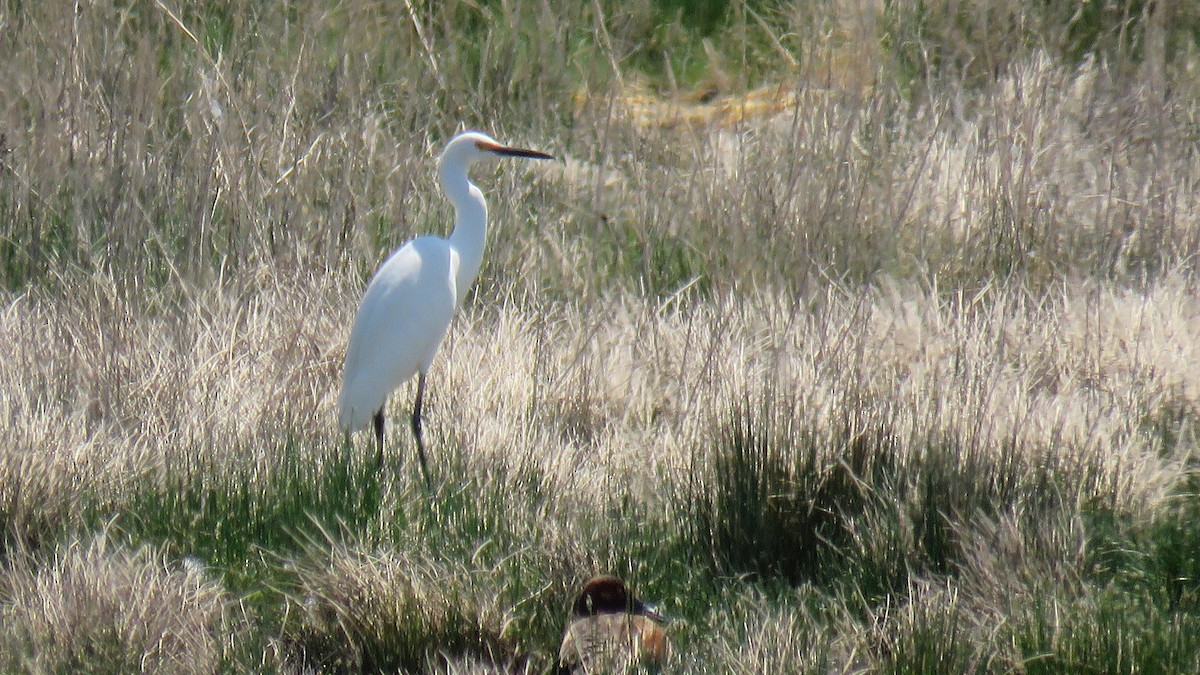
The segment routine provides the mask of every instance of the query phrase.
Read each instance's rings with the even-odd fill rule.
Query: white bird
[[[482,261],[487,231],[487,206],[481,190],[469,181],[467,171],[476,161],[504,156],[538,159],[554,159],[546,153],[504,146],[483,133],[468,131],[453,137],[444,149],[439,162],[440,186],[455,208],[455,225],[449,237],[419,236],[400,247],[379,268],[367,286],[357,311],[346,352],[342,388],[338,399],[340,425],[347,434],[373,423],[377,446],[377,466],[383,463],[384,409],[387,398],[397,388],[416,375],[418,379],[411,424],[426,485],[430,484],[422,437],[421,412],[427,374],[454,315],[472,285]]]

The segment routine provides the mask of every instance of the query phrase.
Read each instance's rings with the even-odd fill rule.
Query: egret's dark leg
[[[377,445],[376,469],[382,467],[383,460],[384,438],[384,429],[385,425],[384,410],[386,406],[382,406],[375,414],[373,419],[374,425],[374,429]]]
[[[342,454],[343,459],[348,465],[353,456],[353,447],[352,435],[350,431],[346,430],[343,437]]]
[[[422,427],[421,416],[423,397],[425,386],[425,375],[422,371],[418,377],[417,389],[411,423],[412,429],[416,442],[418,456],[427,488],[431,487],[431,482],[424,450],[424,446],[422,436]]]

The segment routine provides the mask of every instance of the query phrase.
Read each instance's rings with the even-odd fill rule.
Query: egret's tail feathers
[[[354,432],[368,427],[375,411],[371,406],[360,401],[356,401],[354,397],[348,395],[348,390],[344,387],[339,396],[338,403],[339,425],[342,430],[348,432]]]

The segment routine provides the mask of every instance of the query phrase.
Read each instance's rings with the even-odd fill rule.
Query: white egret
[[[469,181],[467,170],[479,160],[508,156],[538,159],[554,159],[550,154],[505,146],[483,133],[468,131],[453,137],[444,149],[439,162],[440,186],[455,208],[455,225],[449,237],[420,236],[399,247],[379,268],[367,286],[357,311],[345,357],[342,388],[338,400],[340,425],[347,433],[364,428],[373,421],[377,448],[377,464],[382,464],[384,436],[384,409],[387,398],[394,390],[416,375],[418,379],[411,424],[426,485],[430,483],[422,436],[422,404],[428,371],[450,325],[454,313],[470,289],[482,261],[487,231],[487,206],[481,190]]]

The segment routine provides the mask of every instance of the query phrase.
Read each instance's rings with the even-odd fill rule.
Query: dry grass
[[[482,570],[448,568],[429,553],[419,557],[388,551],[369,552],[358,546],[328,542],[311,553],[318,558],[299,564],[296,595],[292,600],[296,617],[284,625],[283,637],[300,659],[323,671],[383,671],[420,669],[435,645],[438,658],[447,660],[466,654],[498,664],[511,663],[514,657],[511,640],[504,635],[511,619]]]
[[[381,497],[336,517],[356,518],[368,541],[331,539],[328,562],[317,552],[296,558],[297,617],[330,612],[338,621],[309,625],[281,644],[307,644],[313,634],[347,651],[308,657],[318,663],[421,663],[422,656],[400,644],[426,644],[455,653],[457,640],[434,638],[478,625],[488,649],[468,653],[545,661],[572,582],[595,571],[617,569],[670,593],[687,593],[668,566],[690,559],[724,570],[856,586],[861,593],[901,597],[907,573],[960,569],[957,589],[983,617],[1005,617],[1019,597],[1050,587],[1074,597],[1091,564],[1081,555],[1080,509],[1097,505],[1139,522],[1154,518],[1179,485],[1195,441],[1186,425],[1196,416],[1195,331],[1200,329],[1192,285],[1174,276],[1139,294],[1079,283],[1035,302],[1015,291],[957,300],[897,283],[864,296],[832,288],[814,310],[774,298],[656,302],[627,298],[599,309],[548,308],[514,303],[469,311],[457,325],[435,370],[429,410],[434,469],[443,484],[428,515],[409,463],[386,473]],[[210,436],[201,432],[226,413],[186,414],[215,404],[182,401],[176,415],[146,417],[144,402],[123,409],[131,429],[171,419],[159,435],[102,435],[74,462],[58,462],[52,444],[6,454],[5,492],[41,520],[9,518],[9,531],[27,542],[88,526],[90,513],[118,512],[119,529],[165,534],[178,552],[228,564],[226,547],[183,538],[169,522],[180,517],[262,519],[288,560],[286,530],[308,526],[303,510],[324,511],[316,494],[343,488],[330,467],[341,455],[331,420],[338,347],[345,329],[285,328],[291,347],[266,350],[255,336],[279,329],[277,313],[240,321],[238,339],[212,315],[184,311],[174,317],[194,351],[174,357],[172,378],[205,382],[206,401],[263,401]],[[131,354],[160,354],[132,362],[130,369],[89,378],[99,391],[163,373],[160,320],[140,319],[122,329]],[[271,521],[270,502],[279,502],[296,470],[320,483],[295,520]],[[245,510],[212,513],[186,504],[236,492],[244,480],[256,485]],[[28,311],[51,325],[30,320],[8,334],[88,332],[66,316]],[[319,299],[350,291],[313,279],[305,297],[348,326],[349,310]],[[226,366],[217,378],[206,363],[252,363],[257,359],[293,376],[289,385]],[[461,593],[444,579],[435,603],[411,579],[432,564],[428,576],[469,581]],[[87,369],[95,354],[81,350],[54,361],[58,379]],[[291,283],[260,295],[285,315]],[[14,362],[29,362],[40,344],[13,338]],[[14,438],[34,438],[35,420],[9,425]],[[729,449],[742,446],[767,452],[731,463]],[[18,497],[35,479],[44,491],[36,503]],[[391,456],[411,462],[409,440],[401,436]],[[404,616],[440,616],[423,632]],[[162,531],[139,521],[157,517],[147,503],[168,523]],[[732,481],[766,479],[750,494]],[[142,465],[114,464],[109,458],[141,457]],[[372,541],[394,542],[374,554]],[[281,446],[279,434],[302,440]]]
[[[157,553],[146,549],[128,550],[118,547],[101,535],[91,540],[66,542],[46,564],[25,557],[10,558],[0,585],[0,597],[4,598],[0,616],[4,637],[0,660],[8,672],[214,672],[221,663],[228,633],[224,615],[230,600],[218,582],[193,561],[169,562]]]
[[[1200,481],[1195,477],[1200,403],[1200,220],[1195,53],[1158,15],[1085,15],[1073,28],[1011,2],[942,25],[898,2],[734,3],[711,26],[650,1],[552,8],[547,3],[298,3],[286,8],[243,2],[223,6],[6,4],[0,17],[0,274],[6,290],[0,305],[0,607],[6,670],[73,670],[541,672],[552,665],[572,588],[596,572],[623,574],[672,617],[673,671],[930,672],[1195,670],[1200,654]],[[364,441],[344,447],[332,413],[354,299],[384,252],[417,232],[444,232],[450,213],[433,186],[433,156],[459,124],[555,152],[566,160],[534,174],[513,166],[479,174],[495,222],[481,279],[434,365],[426,412],[435,490],[424,494],[400,423],[383,472],[372,471]],[[1084,28],[1098,36],[1088,58],[1072,58]],[[398,419],[412,402],[406,388],[391,403]]]

